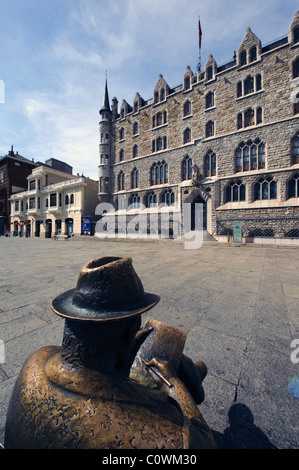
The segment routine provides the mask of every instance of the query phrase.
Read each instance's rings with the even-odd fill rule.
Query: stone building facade
[[[179,214],[183,213],[183,203],[190,203],[192,212],[195,203],[203,203],[203,226],[217,238],[232,236],[234,221],[242,221],[242,233],[245,238],[266,237],[287,238],[299,237],[299,13],[297,9],[286,36],[265,46],[249,27],[231,62],[219,67],[211,53],[204,68],[195,73],[187,66],[180,85],[172,89],[160,74],[151,99],[145,101],[137,92],[131,105],[124,100],[119,104],[115,97],[110,107],[107,85],[101,110],[100,134],[99,195],[100,202],[110,202],[117,210],[142,207],[146,211],[151,207],[163,203]]]
[[[62,162],[55,160],[54,167],[46,164],[42,164],[33,170],[28,177],[28,186],[26,191],[16,193],[12,195],[10,199],[11,207],[11,231],[13,236],[28,237],[38,237],[51,238],[55,235],[66,235],[69,237],[82,234],[82,217],[90,217],[91,222],[95,223],[94,219],[95,209],[97,204],[98,182],[83,176],[72,174],[72,168]]]
[[[12,146],[8,154],[0,158],[0,236],[7,235],[10,233],[10,205],[9,198],[14,192],[26,189],[27,185],[27,177],[37,165],[33,161],[23,157],[17,151],[15,152]]]

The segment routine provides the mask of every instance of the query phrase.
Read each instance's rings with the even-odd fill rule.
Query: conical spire
[[[109,98],[107,82],[107,78],[106,77],[105,87],[105,91],[103,99],[103,103],[102,107],[100,111],[100,113],[104,111],[111,111],[109,102]]]

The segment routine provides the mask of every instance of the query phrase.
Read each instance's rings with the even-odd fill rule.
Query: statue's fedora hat
[[[104,257],[89,261],[81,270],[79,276],[76,288],[67,291],[59,295],[53,300],[51,305],[52,309],[56,314],[65,318],[81,321],[107,321],[116,320],[140,314],[155,306],[161,298],[157,295],[145,292],[141,281],[134,269],[130,257],[123,258],[117,257]]]

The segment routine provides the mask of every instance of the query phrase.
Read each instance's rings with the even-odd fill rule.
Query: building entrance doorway
[[[40,222],[39,220],[35,222],[35,237],[39,237],[40,235]]]
[[[203,209],[202,218],[203,216],[202,225],[202,229],[205,230],[207,229],[207,204],[205,200],[199,195],[197,195],[193,200],[191,203],[191,230],[194,231],[196,227],[195,228],[196,218],[196,204],[201,203],[199,204],[203,204]]]
[[[14,222],[13,227],[13,236],[16,237],[18,236],[18,230],[19,224],[18,222]]]
[[[67,237],[71,237],[73,233],[73,219],[71,218],[69,218],[65,220],[66,228],[66,234],[69,236]]]
[[[5,220],[2,218],[0,218],[0,236],[1,236],[5,235],[6,229]]]
[[[45,234],[45,238],[51,238],[52,234],[52,221],[51,219],[47,219],[46,221]]]
[[[30,238],[31,236],[31,223],[28,221],[26,221],[25,226],[25,236],[26,238]]]
[[[56,220],[55,223],[55,235],[60,235],[61,233],[61,220]]]

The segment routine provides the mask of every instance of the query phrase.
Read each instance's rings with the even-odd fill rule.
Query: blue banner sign
[[[82,232],[82,235],[91,235],[91,217],[87,216],[89,217],[82,217],[82,224],[81,228]]]

